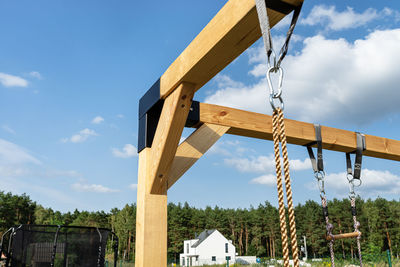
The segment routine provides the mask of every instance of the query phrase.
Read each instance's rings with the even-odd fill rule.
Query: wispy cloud
[[[267,156],[249,157],[251,158],[242,157],[238,157],[228,158],[224,159],[224,163],[229,166],[231,166],[238,170],[242,172],[255,173],[275,172],[275,159],[273,154],[271,154]],[[297,171],[306,170],[311,168],[310,160],[307,158],[303,160],[295,159],[289,160],[289,165],[292,171]]]
[[[76,143],[81,143],[86,141],[89,137],[98,135],[95,131],[87,128],[85,128],[78,133],[74,135],[73,135],[69,138],[63,138],[61,141],[65,143],[67,142]]]
[[[104,120],[104,118],[100,116],[96,116],[91,122],[93,124],[99,124],[103,122]]]
[[[5,131],[12,134],[15,134],[15,132],[12,128],[7,125],[2,125],[2,127],[1,128]]]
[[[131,184],[130,183],[129,188],[136,191],[137,189],[137,184]]]
[[[112,149],[112,153],[115,157],[124,158],[128,158],[137,156],[137,148],[131,144],[126,144],[122,149],[122,150],[115,148]]]
[[[0,139],[0,163],[3,165],[11,165],[16,164],[31,163],[39,165],[41,164],[41,161],[40,161],[33,156],[25,149],[15,144],[10,142],[3,139]]]
[[[119,190],[109,188],[99,184],[89,184],[79,183],[75,183],[71,185],[71,187],[72,189],[79,192],[85,192],[104,193],[110,193],[119,192]]]
[[[37,71],[32,71],[29,73],[29,77],[30,76],[37,79],[41,80],[42,79],[42,75]]]
[[[18,76],[15,76],[13,75],[0,72],[0,84],[1,84],[6,87],[27,87],[28,85],[28,81]]]

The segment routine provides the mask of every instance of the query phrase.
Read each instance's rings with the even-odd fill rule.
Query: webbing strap
[[[273,47],[271,35],[270,30],[271,30],[268,17],[267,10],[267,6],[266,2],[270,2],[272,0],[255,0],[260,26],[261,31],[268,58],[268,61],[273,51]],[[301,2],[298,6],[294,7],[293,18],[292,16],[291,24],[288,30],[285,42],[281,49],[278,61],[274,63],[274,67],[279,67],[282,61],[286,55],[288,50],[288,46],[299,16],[303,3]],[[268,4],[268,7],[272,5]]]
[[[323,172],[324,170],[323,162],[322,147],[322,143],[321,126],[318,124],[314,124],[315,130],[317,149],[317,160],[315,157],[311,146],[307,144],[307,148],[308,152],[314,172]]]
[[[356,132],[356,140],[357,146],[355,152],[346,153],[347,174],[353,176],[353,179],[358,179],[358,181],[361,177],[362,158],[363,152],[366,148],[365,135],[362,134],[358,132]],[[353,173],[351,160],[350,155],[351,153],[355,153],[356,157],[355,155],[354,173]]]

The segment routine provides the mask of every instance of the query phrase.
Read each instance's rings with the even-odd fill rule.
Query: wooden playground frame
[[[223,134],[231,134],[268,140],[272,140],[271,116],[257,113],[193,101],[194,93],[261,37],[261,33],[254,0],[229,0],[226,4],[181,54],[142,98],[139,107],[139,159],[136,230],[136,248],[135,267],[153,267],[167,266],[167,191]],[[366,149],[362,154],[372,157],[400,161],[400,141],[393,140],[369,135],[365,135]],[[356,133],[329,127],[322,126],[323,149],[344,152],[353,152],[356,147]],[[315,130],[313,124],[285,119],[287,141],[292,144],[305,145],[315,141]],[[271,28],[289,13],[278,8],[282,0],[272,0],[268,10]],[[184,125],[197,128],[186,140],[179,145]],[[300,4],[303,0],[285,0],[284,4],[288,4],[294,7]]]

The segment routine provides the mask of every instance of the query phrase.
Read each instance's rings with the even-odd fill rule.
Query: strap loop
[[[363,152],[366,148],[365,135],[358,132],[356,132],[356,138],[357,146],[355,151],[354,152],[346,153],[346,154],[347,176],[349,181],[354,180],[360,180],[361,178],[362,158]],[[354,172],[353,172],[351,160],[350,155],[351,153],[355,153],[355,157]],[[350,180],[349,177],[353,177]]]
[[[271,30],[268,17],[266,1],[270,0],[255,0],[257,12],[258,16],[263,39],[267,54],[268,58],[268,64],[270,61],[271,54],[274,53],[274,64],[272,67],[279,68],[281,64],[287,53],[290,40],[297,22],[303,3],[300,4],[294,8],[294,10],[290,26],[287,33],[285,42],[280,51],[280,55],[277,61],[274,51],[273,53],[273,47],[271,35]]]
[[[315,158],[311,144],[307,146],[308,153],[311,161],[312,167],[314,171],[315,174],[320,173],[324,173],[323,159],[322,150],[322,143],[321,126],[318,124],[314,124],[316,140],[317,148],[317,158]]]

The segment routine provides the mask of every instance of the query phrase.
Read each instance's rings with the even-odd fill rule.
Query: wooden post
[[[185,123],[191,104],[194,92],[194,85],[187,83],[183,83],[167,97],[164,103],[151,148],[146,148],[139,153],[138,189],[137,194],[136,235],[136,250],[135,267],[162,267],[167,266],[167,187],[168,180],[167,175],[171,167]]]
[[[150,182],[148,178],[150,173],[151,153],[151,148],[146,148],[139,153],[139,162],[137,200],[136,231],[136,244],[135,267],[154,267],[167,266],[167,196],[166,191],[162,194],[150,194]]]

